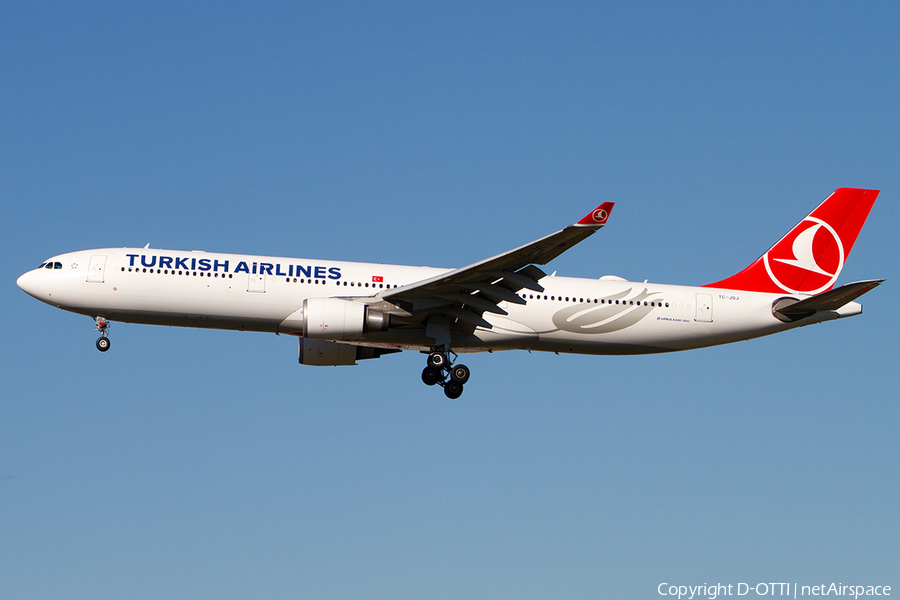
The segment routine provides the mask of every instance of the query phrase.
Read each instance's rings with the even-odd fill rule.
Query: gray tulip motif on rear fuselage
[[[633,287],[621,292],[604,298],[604,304],[577,304],[563,309],[555,313],[552,318],[553,323],[558,329],[576,333],[591,334],[607,333],[620,330],[631,326],[643,319],[655,308],[645,301],[661,292],[649,292],[646,288],[634,297],[624,300],[632,292]]]

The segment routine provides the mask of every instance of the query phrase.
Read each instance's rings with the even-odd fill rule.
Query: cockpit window
[[[49,262],[45,264],[44,268],[51,269],[53,268],[53,263],[51,262]]]
[[[61,262],[54,262],[53,264],[53,268],[56,269],[62,269],[62,265]]]

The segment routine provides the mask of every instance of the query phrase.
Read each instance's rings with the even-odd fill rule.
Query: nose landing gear
[[[100,332],[101,337],[97,339],[96,344],[97,349],[102,352],[105,352],[109,350],[111,343],[108,337],[109,321],[102,317],[95,317],[95,330]]]
[[[427,385],[432,386],[437,384],[444,388],[445,396],[452,400],[460,397],[463,391],[463,387],[470,377],[470,369],[464,365],[454,365],[449,356],[449,350],[438,350],[428,354],[427,365],[422,373],[422,380]]]

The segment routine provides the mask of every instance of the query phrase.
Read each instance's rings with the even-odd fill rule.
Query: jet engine
[[[364,303],[334,298],[311,298],[304,301],[302,311],[303,333],[304,337],[316,340],[342,340],[355,338],[365,333],[383,331],[387,330],[389,323],[389,316],[378,310],[371,308]]]

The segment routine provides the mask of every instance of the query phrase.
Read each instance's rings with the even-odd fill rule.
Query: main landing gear
[[[108,337],[109,323],[107,319],[97,316],[99,317],[95,317],[95,330],[100,332],[101,337],[97,339],[96,344],[97,349],[102,352],[105,352],[109,350],[111,343]]]
[[[425,384],[431,386],[437,384],[444,388],[445,395],[452,400],[460,397],[463,391],[463,387],[470,377],[470,369],[464,365],[454,365],[450,359],[447,351],[433,351],[428,356],[428,364],[422,372],[422,379]]]

